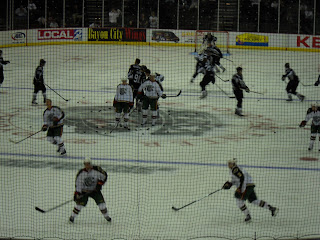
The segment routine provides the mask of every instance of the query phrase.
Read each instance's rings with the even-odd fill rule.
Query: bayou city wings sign
[[[146,42],[146,30],[144,29],[123,28],[122,28],[89,28],[88,31],[88,41],[116,41],[121,42],[119,41],[134,42]]]

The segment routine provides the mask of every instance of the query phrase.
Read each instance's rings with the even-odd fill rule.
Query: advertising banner
[[[55,41],[59,40],[63,40],[82,41],[82,29],[40,29],[42,30],[38,30],[37,40],[55,40]]]
[[[144,29],[123,28],[122,28],[89,28],[88,31],[88,41],[114,41],[139,42],[146,42],[146,30]]]
[[[11,43],[14,44],[19,44],[24,43],[22,44],[26,43],[26,30],[17,30],[19,31],[14,31],[10,32]]]
[[[269,41],[268,36],[261,35],[249,33],[242,33],[244,34],[237,35],[236,38],[236,45],[245,46],[263,46],[267,47],[269,45]]]
[[[296,47],[301,48],[306,48],[310,49],[314,48],[319,49],[320,47],[320,37],[318,36],[304,36],[298,35],[296,39]]]

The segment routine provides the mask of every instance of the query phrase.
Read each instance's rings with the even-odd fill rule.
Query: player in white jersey
[[[311,151],[313,148],[314,143],[316,139],[317,135],[319,135],[319,142],[320,140],[320,105],[317,103],[312,103],[311,108],[308,109],[305,119],[300,123],[300,127],[304,127],[307,123],[308,121],[312,119],[311,128],[311,133],[309,146],[308,150]],[[319,150],[320,152],[320,148],[319,146]]]
[[[113,107],[114,105],[116,113],[115,116],[116,126],[118,126],[120,122],[122,111],[124,114],[124,128],[128,129],[129,113],[130,109],[132,108],[134,103],[133,96],[133,92],[132,87],[128,84],[128,80],[126,77],[121,79],[122,83],[117,86],[117,89],[116,94],[114,98]]]
[[[46,99],[46,103],[47,107],[43,114],[43,119],[44,123],[42,127],[42,131],[47,131],[47,140],[51,143],[55,145],[58,145],[58,150],[56,151],[65,156],[66,152],[62,138],[61,138],[63,130],[63,122],[65,115],[63,111],[58,107],[54,106],[52,106],[52,102],[50,99]]]
[[[142,124],[140,125],[145,125],[147,121],[148,113],[148,111],[149,105],[152,112],[152,126],[155,126],[157,117],[157,113],[158,101],[159,97],[165,98],[166,96],[161,89],[158,83],[155,79],[155,74],[151,74],[147,80],[139,87],[138,92],[138,98],[141,98],[143,93],[144,93],[142,110],[143,116]]]
[[[4,80],[3,65],[5,65],[11,62],[9,61],[7,61],[3,60],[2,54],[3,54],[2,50],[0,50],[0,89],[1,87],[1,86]]]
[[[254,184],[251,176],[244,170],[239,167],[236,163],[236,158],[228,161],[228,166],[230,170],[231,180],[225,183],[222,188],[226,190],[230,189],[233,185],[237,187],[236,191],[234,195],[236,199],[236,203],[240,210],[246,215],[245,222],[251,222],[251,217],[250,213],[245,204],[246,200],[260,207],[270,210],[272,216],[276,216],[278,209],[270,205],[264,201],[258,199],[254,190],[255,185]]]
[[[105,219],[109,222],[111,222],[111,218],[108,214],[108,212],[104,198],[101,192],[102,186],[106,183],[108,175],[102,168],[98,166],[92,165],[90,158],[87,158],[84,162],[84,168],[80,170],[77,174],[75,184],[76,190],[75,188],[74,199],[76,205],[73,210],[72,214],[69,219],[70,222],[73,223],[75,219],[83,208],[86,206],[89,197],[94,199]]]

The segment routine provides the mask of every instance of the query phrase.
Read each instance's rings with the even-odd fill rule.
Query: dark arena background
[[[1,181],[0,210],[0,239],[211,239],[215,240],[274,239],[320,239],[319,175],[320,171],[320,129],[319,125],[320,91],[320,2],[315,0],[125,0],[3,0],[0,9],[0,47],[2,51],[0,67],[0,177]],[[167,98],[158,97],[156,116],[151,108],[140,111],[135,102],[129,113],[116,116],[114,101],[118,85],[130,77],[129,68],[138,59],[153,75],[160,74],[165,78],[160,83]],[[111,222],[106,220],[92,197],[71,224],[69,220],[76,206],[73,200],[77,173],[84,168],[84,161],[90,158],[92,165],[99,166],[109,175],[101,190]],[[222,188],[231,177],[227,162],[234,159],[244,175],[245,185],[249,179],[247,173],[251,176],[260,205],[245,201],[245,208],[238,198],[236,184],[228,190]],[[50,142],[50,131],[45,131],[44,112],[47,108],[42,91],[34,94],[34,79],[42,74],[47,98],[65,114],[54,127],[60,126],[60,132],[55,131],[57,138]],[[242,68],[243,81],[249,89],[243,90],[242,106],[237,105],[232,83],[238,67]],[[220,49],[223,55],[214,68],[207,42],[202,40],[209,34],[217,38],[211,43]],[[299,78],[297,89],[285,91],[294,72],[286,72],[286,62]],[[197,61],[203,52],[207,54],[202,67],[195,75]],[[204,77],[211,71],[214,79],[202,89]],[[141,70],[134,80],[138,83],[146,74]],[[246,212],[250,210],[251,222],[245,222]],[[46,62],[39,75],[40,58]],[[277,209],[277,215],[273,217],[269,205]],[[138,99],[145,102],[147,97],[140,94]],[[47,118],[53,123],[57,119],[52,115]],[[83,181],[89,186],[95,178]],[[241,197],[248,193],[241,191]]]

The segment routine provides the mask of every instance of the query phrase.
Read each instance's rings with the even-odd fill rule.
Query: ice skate
[[[251,218],[250,214],[248,214],[245,219],[246,224],[247,223],[251,222]]]
[[[71,216],[70,215],[69,222],[74,223],[74,218],[75,217]]]
[[[190,83],[194,83],[194,79],[193,77],[190,81]]]
[[[60,155],[65,155],[67,153],[65,149],[61,152],[60,151]]]
[[[111,222],[111,218],[108,216],[106,216],[105,219],[109,222]]]
[[[272,207],[270,205],[270,209],[272,216],[276,216],[278,212],[278,208]]]
[[[305,98],[305,96],[301,95],[298,96],[298,97],[301,102],[303,102]]]
[[[39,104],[35,101],[37,100],[32,100],[32,105],[36,105]]]
[[[208,95],[206,90],[202,91],[202,96],[201,94],[200,99],[203,99],[207,97],[207,95]]]
[[[236,109],[235,112],[236,115],[241,116],[245,116],[242,114],[242,110],[238,109]]]

